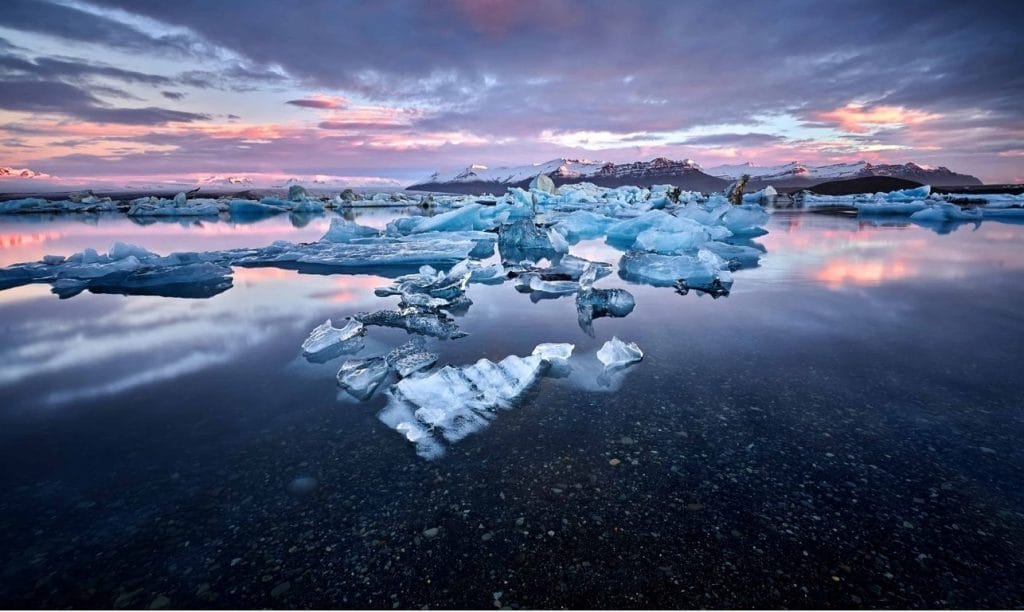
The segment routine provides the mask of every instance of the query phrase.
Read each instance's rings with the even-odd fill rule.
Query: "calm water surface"
[[[384,397],[359,404],[340,393],[333,378],[341,359],[317,366],[302,359],[299,344],[323,320],[392,306],[398,298],[375,298],[372,290],[391,281],[368,275],[309,275],[277,269],[236,269],[233,289],[206,300],[88,294],[60,301],[42,284],[0,292],[0,556],[0,600],[5,606],[56,607],[808,607],[1018,607],[1024,604],[1024,413],[1019,374],[1024,345],[1024,226],[993,223],[936,229],[805,213],[774,213],[760,267],[736,272],[732,296],[718,299],[628,283],[613,274],[597,286],[628,288],[638,307],[627,318],[594,320],[595,338],[579,329],[572,297],[535,302],[505,285],[470,285],[471,309],[458,320],[468,338],[429,342],[447,364],[528,354],[538,342],[573,342],[584,356],[615,335],[642,347],[646,359],[608,381],[582,360],[567,377],[545,377],[486,429],[452,446],[441,460],[427,461],[376,417]],[[266,245],[275,240],[313,241],[327,229],[329,217],[275,218],[252,224],[165,222],[142,226],[114,217],[0,218],[0,266],[127,240],[159,252]],[[402,330],[371,328],[363,354],[379,354],[409,338]],[[615,263],[621,253],[597,241],[574,246],[574,254]],[[397,212],[368,212],[358,222],[381,226]]]

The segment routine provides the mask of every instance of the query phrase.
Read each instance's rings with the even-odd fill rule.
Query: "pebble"
[[[149,609],[162,609],[166,608],[171,604],[170,599],[163,595],[159,595],[149,604]]]
[[[272,597],[276,598],[279,597],[285,593],[290,590],[290,582],[286,581],[278,584],[272,589],[270,593]]]
[[[423,533],[424,537],[433,538],[439,534],[440,528],[436,527],[432,527],[424,530]]]
[[[618,466],[621,462],[622,461],[616,458],[614,458],[609,460],[609,464],[612,466]]]

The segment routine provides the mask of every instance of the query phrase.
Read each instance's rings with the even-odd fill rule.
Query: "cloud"
[[[162,96],[168,99],[178,101],[185,99],[187,95],[183,92],[173,91],[168,91],[166,90],[161,92]]]
[[[210,118],[204,114],[170,110],[157,107],[133,108],[118,108],[108,106],[91,94],[71,84],[53,81],[7,80],[0,80],[0,109],[38,113],[53,113],[65,115],[92,122],[138,125],[160,125],[172,122],[191,122]]]
[[[940,114],[905,108],[901,106],[868,106],[854,103],[850,103],[840,108],[824,112],[820,112],[815,115],[816,119],[826,125],[833,124],[846,131],[859,134],[890,126],[900,127],[909,125],[913,125],[941,118]]]
[[[697,136],[671,143],[675,145],[704,146],[759,146],[784,142],[786,138],[780,135],[761,133],[722,133]]]
[[[319,95],[306,98],[290,100],[285,103],[299,107],[319,109],[340,109],[344,108],[348,105],[349,101],[345,98],[334,96],[322,96]]]

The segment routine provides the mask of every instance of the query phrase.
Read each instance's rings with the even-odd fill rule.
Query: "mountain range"
[[[659,157],[649,161],[618,164],[577,159],[556,159],[540,164],[510,167],[489,167],[481,165],[472,165],[460,171],[449,173],[436,173],[406,188],[412,190],[475,194],[501,192],[510,187],[526,187],[536,174],[545,173],[557,184],[588,182],[603,186],[670,184],[689,190],[707,192],[721,190],[745,173],[750,176],[749,189],[759,189],[770,184],[777,188],[801,188],[832,180],[884,176],[904,179],[935,186],[955,186],[980,185],[981,181],[973,176],[954,172],[944,167],[930,168],[913,163],[899,164],[872,164],[866,161],[818,166],[807,165],[797,162],[774,166],[757,166],[750,163],[718,166],[705,169],[690,159],[677,161]]]

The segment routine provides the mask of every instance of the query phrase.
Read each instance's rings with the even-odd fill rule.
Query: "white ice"
[[[611,340],[605,342],[601,349],[597,350],[597,359],[607,368],[619,368],[640,361],[643,357],[643,353],[636,343],[626,343],[614,336]]]

